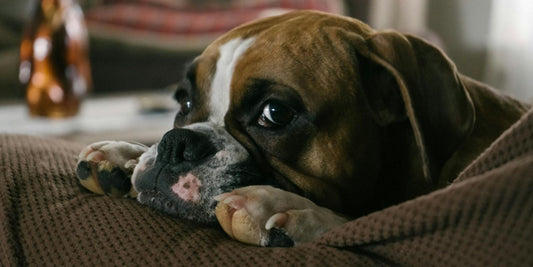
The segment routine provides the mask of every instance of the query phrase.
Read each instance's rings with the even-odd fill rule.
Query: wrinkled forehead
[[[257,74],[259,68],[265,77],[270,78],[277,76],[283,76],[283,69],[287,69],[287,65],[301,63],[299,56],[321,60],[321,55],[309,50],[302,53],[302,48],[309,47],[320,47],[319,42],[328,42],[323,35],[322,30],[326,27],[337,27],[346,29],[352,32],[358,32],[364,35],[371,33],[371,29],[366,25],[357,21],[317,12],[295,12],[284,15],[268,18],[240,26],[227,33],[208,46],[200,56],[196,59],[191,67],[194,71],[194,77],[196,86],[195,90],[200,91],[197,95],[203,116],[209,121],[219,125],[224,125],[224,117],[229,108],[232,93],[231,89],[238,79],[245,77],[255,69]]]
[[[186,77],[193,84],[194,96],[197,113],[196,117],[200,120],[206,120],[217,125],[224,126],[224,117],[229,108],[230,100],[230,89],[234,74],[235,67],[243,55],[254,43],[261,32],[278,23],[279,19],[273,18],[265,19],[265,20],[236,28],[222,36],[209,45],[199,57],[197,57],[189,67]]]

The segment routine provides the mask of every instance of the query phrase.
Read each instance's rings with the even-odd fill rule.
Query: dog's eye
[[[182,116],[188,115],[192,108],[192,103],[188,93],[184,90],[180,90],[176,92],[174,97],[176,100],[180,105],[180,110],[178,114]]]
[[[272,128],[281,127],[286,125],[292,121],[295,116],[295,112],[290,108],[277,101],[269,101],[264,107],[262,113],[258,119],[258,125],[268,128]]]

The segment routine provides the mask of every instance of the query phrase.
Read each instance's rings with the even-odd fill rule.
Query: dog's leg
[[[348,219],[340,216],[328,209],[318,206],[308,199],[292,193],[269,186],[248,186],[215,197],[219,202],[216,208],[217,218],[224,231],[233,238],[246,243],[264,246],[291,246],[297,243],[310,241],[335,227],[348,221]]]
[[[116,196],[125,196],[136,197],[136,192],[132,186],[131,178],[135,168],[139,163],[142,154],[150,150],[149,147],[140,144],[121,141],[103,141],[95,143],[89,145],[82,150],[79,155],[76,172],[81,184],[86,188],[95,193]]]

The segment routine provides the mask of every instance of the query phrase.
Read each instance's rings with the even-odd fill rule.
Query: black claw
[[[86,161],[81,161],[77,166],[76,173],[79,179],[84,180],[85,180],[89,179],[92,175],[91,168],[88,162]]]
[[[98,181],[102,189],[106,195],[122,196],[129,192],[132,187],[130,177],[124,171],[117,167],[116,167],[111,170],[112,171],[102,170],[98,172]]]
[[[269,241],[267,245],[267,247],[290,247],[294,246],[294,241],[288,236],[287,235],[284,230],[277,228],[273,228],[268,232],[269,236]]]

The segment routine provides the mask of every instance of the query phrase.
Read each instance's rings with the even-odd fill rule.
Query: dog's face
[[[242,26],[228,33],[209,46],[190,66],[175,95],[181,109],[175,120],[175,129],[166,134],[159,145],[155,162],[149,162],[145,171],[134,180],[134,186],[140,194],[139,200],[162,210],[201,221],[214,221],[214,195],[250,184],[271,184],[303,195],[322,205],[338,211],[356,215],[374,208],[378,187],[383,181],[378,178],[383,172],[386,149],[383,145],[384,126],[396,122],[409,124],[400,90],[391,88],[401,87],[386,65],[376,64],[372,56],[381,52],[365,40],[376,33],[364,24],[353,20],[312,12],[296,12]],[[416,149],[417,138],[407,147]]]

